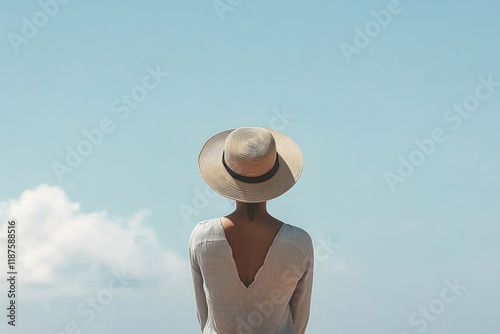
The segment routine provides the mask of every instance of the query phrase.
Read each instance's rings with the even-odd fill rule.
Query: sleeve
[[[208,309],[207,305],[206,298],[203,286],[203,279],[202,274],[195,255],[190,240],[189,250],[189,254],[191,266],[191,270],[194,288],[195,295],[195,299],[197,311],[197,317],[201,327],[202,333],[205,326],[208,316]]]
[[[304,334],[306,329],[309,318],[311,301],[314,266],[314,253],[312,245],[312,241],[310,241],[310,249],[305,260],[305,270],[302,276],[298,282],[289,303],[294,326],[297,334]]]

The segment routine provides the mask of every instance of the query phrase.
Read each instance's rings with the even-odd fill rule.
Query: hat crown
[[[250,177],[255,177],[263,175],[272,169],[276,161],[276,145],[275,140],[270,131],[264,128],[239,128],[231,132],[226,138],[224,146],[224,158],[227,166],[240,175]]]

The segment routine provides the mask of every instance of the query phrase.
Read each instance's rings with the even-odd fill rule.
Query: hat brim
[[[303,159],[301,151],[298,145],[288,136],[274,129],[268,129],[272,134],[275,140],[279,162],[279,166],[278,170],[274,176],[268,180],[260,183],[247,183],[234,179],[223,166],[222,157],[226,138],[234,129],[230,129],[219,133],[210,138],[204,145],[201,150],[198,157],[198,166],[202,177],[210,187],[223,196],[234,200],[251,203],[263,202],[277,197],[288,191],[297,181],[302,173]]]

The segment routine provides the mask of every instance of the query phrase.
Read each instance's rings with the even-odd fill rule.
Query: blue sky
[[[305,228],[313,238],[317,253],[312,311],[308,333],[376,333],[496,333],[500,328],[495,316],[498,309],[500,186],[499,121],[500,91],[498,2],[373,1],[257,2],[232,0],[185,2],[161,1],[43,1],[3,2],[0,6],[0,247],[5,250],[8,218],[19,219],[19,333],[58,334],[73,323],[84,333],[195,333],[198,329],[187,261],[187,239],[196,222],[231,212],[232,203],[207,190],[197,170],[196,159],[202,144],[216,132],[242,126],[277,127],[298,142],[304,154],[304,171],[295,188],[269,204],[270,212],[284,221]],[[106,301],[92,318],[88,298]],[[66,160],[69,150],[86,153],[70,167]],[[116,293],[109,294],[110,282],[125,282]],[[59,177],[53,166],[68,168]],[[83,133],[94,133],[93,144]],[[126,269],[129,281],[118,274]],[[347,43],[354,53],[345,53]]]

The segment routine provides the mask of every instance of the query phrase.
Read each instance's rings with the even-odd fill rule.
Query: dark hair
[[[255,212],[258,211],[259,207],[259,203],[247,203],[247,215],[249,219],[249,220],[253,220],[255,215]]]

